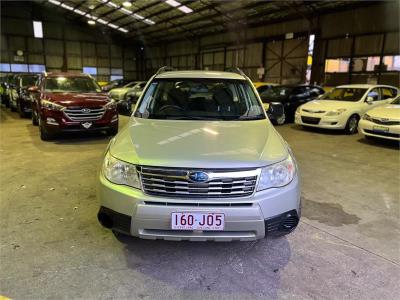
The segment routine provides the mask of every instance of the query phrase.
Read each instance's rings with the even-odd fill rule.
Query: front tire
[[[32,111],[32,117],[31,115],[32,119],[32,125],[34,126],[38,126],[38,123],[37,114],[33,109]]]
[[[351,135],[357,133],[357,130],[359,119],[358,115],[354,114],[348,119],[345,129],[345,133],[349,135]]]
[[[39,127],[40,133],[40,137],[42,141],[49,141],[53,139],[54,139],[54,135],[49,132],[45,127],[44,125],[43,127],[43,123],[42,125],[40,121]]]
[[[111,127],[111,128],[107,130],[107,134],[111,136],[115,136],[118,132],[118,126],[114,126],[116,127]]]
[[[27,113],[25,112],[22,104],[19,104],[18,106],[18,110],[20,118],[25,118],[27,117]]]
[[[281,125],[285,124],[286,120],[286,115],[284,110],[282,114],[279,118],[276,119],[276,123],[277,125]]]

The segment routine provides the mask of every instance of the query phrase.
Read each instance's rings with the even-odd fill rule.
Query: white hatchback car
[[[393,86],[381,85],[359,84],[347,85],[339,86],[327,93],[319,97],[319,99],[309,102],[301,106],[296,110],[295,117],[295,123],[300,125],[314,127],[329,129],[344,129],[349,134],[353,134],[357,132],[358,123],[364,113],[369,110],[377,106],[388,104],[395,96],[399,94],[399,90]]]
[[[374,137],[398,141],[400,141],[400,95],[389,104],[384,106],[378,107],[368,111],[362,118],[359,123],[359,131],[366,137]]]

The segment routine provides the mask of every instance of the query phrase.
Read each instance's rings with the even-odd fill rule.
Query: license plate
[[[181,212],[177,213],[172,213],[171,218],[171,226],[173,230],[190,230],[213,231],[220,231],[224,230],[224,214],[220,213],[196,213]]]
[[[373,130],[375,131],[384,132],[388,132],[389,130],[389,128],[384,126],[373,126]]]

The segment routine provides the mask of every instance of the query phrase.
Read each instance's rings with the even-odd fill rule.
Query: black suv
[[[12,110],[18,111],[21,118],[29,116],[32,110],[32,104],[30,96],[28,92],[28,88],[35,85],[38,78],[38,74],[17,74],[14,81],[12,96],[10,98],[10,106]]]
[[[294,122],[294,115],[297,107],[307,102],[315,99],[326,92],[321,87],[313,85],[281,85],[279,86],[273,86],[260,94],[261,99],[268,115],[271,121],[277,124],[283,124],[286,122]]]

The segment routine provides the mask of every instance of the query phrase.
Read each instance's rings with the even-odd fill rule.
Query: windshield
[[[54,77],[46,78],[45,85],[45,90],[49,92],[101,92],[101,88],[92,78],[86,77],[65,77],[59,76],[61,77]]]
[[[391,103],[391,104],[400,105],[400,96],[397,96]]]
[[[367,90],[366,88],[336,88],[329,92],[323,95],[320,99],[327,100],[345,101],[354,102],[361,100],[361,99]]]
[[[268,103],[272,100],[276,101],[277,100],[283,100],[288,98],[292,92],[293,88],[292,87],[278,86],[274,86],[270,88],[261,93],[260,96],[263,102],[264,103]]]
[[[136,117],[155,119],[178,119],[183,120],[187,119],[206,120],[245,120],[266,119],[263,110],[250,84],[243,80],[211,79],[193,79],[155,79],[147,89],[135,114]]]
[[[37,75],[24,75],[26,76],[21,76],[21,86],[23,87],[27,87],[35,85],[35,83],[38,77]]]

